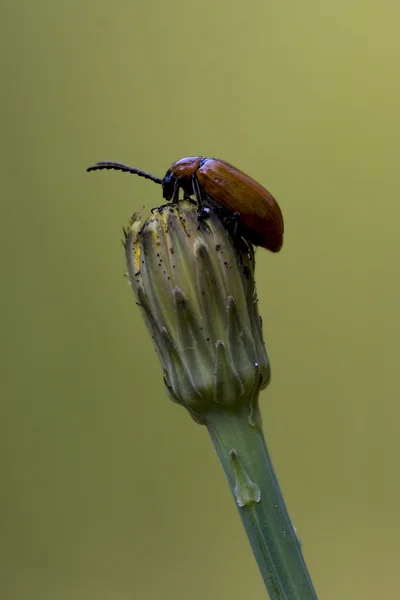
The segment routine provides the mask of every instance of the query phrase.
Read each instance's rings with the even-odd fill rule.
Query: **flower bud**
[[[163,369],[165,385],[172,399],[186,407],[197,422],[204,422],[204,416],[211,410],[237,410],[248,404],[250,422],[256,426],[259,418],[258,405],[259,390],[267,386],[270,378],[270,367],[263,340],[261,320],[258,313],[254,276],[254,255],[252,246],[241,239],[235,244],[220,219],[212,210],[204,219],[198,219],[196,206],[187,200],[159,208],[142,226],[138,214],[133,215],[126,236],[126,254],[129,277],[138,303],[142,309]]]

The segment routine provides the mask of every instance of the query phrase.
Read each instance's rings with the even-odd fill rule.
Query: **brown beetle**
[[[168,201],[177,202],[179,198],[179,192],[181,188],[186,196],[194,196],[198,205],[199,217],[203,216],[204,207],[209,207],[217,210],[222,209],[222,217],[237,220],[240,233],[252,243],[268,249],[273,252],[277,252],[282,248],[284,227],[282,213],[274,197],[263,187],[247,175],[226,162],[218,159],[197,156],[183,158],[173,163],[162,180],[147,173],[120,163],[108,162],[100,162],[86,170],[114,169],[139,175],[162,185],[164,198]]]

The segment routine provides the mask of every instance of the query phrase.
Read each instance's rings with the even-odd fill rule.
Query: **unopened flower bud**
[[[248,404],[250,421],[257,425],[259,391],[269,383],[270,367],[263,340],[261,321],[258,312],[254,276],[254,259],[253,248],[242,240],[235,245],[218,216],[212,211],[202,220],[198,219],[196,206],[186,200],[159,209],[142,225],[137,214],[133,216],[126,235],[126,253],[129,276],[138,303],[142,308],[164,372],[164,381],[171,398],[186,407],[197,422],[204,422],[204,416],[211,410],[236,410]]]

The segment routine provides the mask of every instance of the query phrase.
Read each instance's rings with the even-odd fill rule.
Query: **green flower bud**
[[[165,385],[172,399],[186,407],[197,422],[204,422],[204,417],[211,409],[236,410],[248,404],[250,423],[259,425],[258,392],[269,384],[270,368],[263,340],[261,320],[258,313],[254,274],[255,265],[253,247],[242,240],[235,245],[218,216],[211,211],[204,220],[198,221],[196,206],[186,200],[158,209],[142,226],[138,213],[132,217],[126,236],[126,253],[129,277],[138,303],[142,309],[163,369]]]

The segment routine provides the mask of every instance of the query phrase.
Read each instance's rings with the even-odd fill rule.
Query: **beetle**
[[[222,213],[224,220],[236,220],[239,227],[240,234],[253,244],[266,248],[273,252],[277,252],[282,248],[284,227],[282,214],[279,205],[271,194],[263,187],[243,172],[223,160],[198,156],[193,156],[180,159],[172,164],[163,179],[158,178],[148,173],[121,163],[102,161],[87,169],[89,171],[112,169],[135,174],[162,185],[164,199],[175,203],[179,201],[179,192],[182,188],[185,197],[195,196],[198,208],[198,213],[200,218],[206,214],[205,208],[209,207]]]

